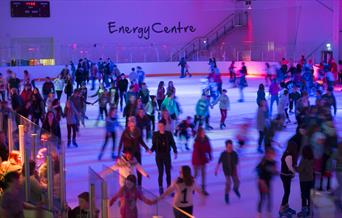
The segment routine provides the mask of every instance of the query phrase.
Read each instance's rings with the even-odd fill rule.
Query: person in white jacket
[[[222,94],[215,100],[211,106],[212,109],[219,101],[219,107],[221,115],[220,124],[220,129],[223,129],[223,127],[226,127],[225,122],[227,115],[227,111],[230,110],[230,102],[229,98],[227,94],[227,90],[225,89],[223,89],[222,92]]]
[[[289,104],[289,94],[287,89],[285,89],[280,97],[278,107],[278,113],[282,118],[284,121],[286,117],[287,122],[285,123],[290,123],[290,120],[288,112]]]
[[[103,171],[99,174],[103,177],[111,173],[111,171],[118,171],[120,176],[119,181],[120,187],[123,187],[125,183],[126,178],[130,175],[135,175],[135,169],[145,177],[150,177],[147,173],[132,154],[132,152],[128,150],[126,150],[120,158],[118,158],[115,164],[109,168],[108,168]]]
[[[54,85],[58,100],[62,99],[61,98],[62,93],[64,89],[64,79],[63,79],[61,74],[59,75],[58,76],[54,81],[53,80]]]

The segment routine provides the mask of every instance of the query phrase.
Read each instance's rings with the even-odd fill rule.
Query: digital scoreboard
[[[48,1],[11,1],[11,17],[50,17],[50,2]]]

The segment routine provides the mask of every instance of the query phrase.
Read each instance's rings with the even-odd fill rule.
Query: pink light
[[[73,48],[71,49],[76,49],[77,48],[77,44],[76,43],[72,43],[71,47]]]

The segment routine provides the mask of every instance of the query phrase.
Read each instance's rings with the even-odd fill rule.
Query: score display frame
[[[19,17],[17,18],[23,17],[27,18],[31,17],[33,18],[37,18],[41,17],[42,18],[46,18],[50,17],[50,1],[20,1],[16,0],[15,2],[14,0],[10,2],[11,16],[12,17]]]

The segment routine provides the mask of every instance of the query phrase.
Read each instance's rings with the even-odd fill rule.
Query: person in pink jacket
[[[209,138],[206,136],[205,131],[201,126],[198,130],[198,131],[197,135],[194,141],[192,157],[192,163],[194,170],[194,177],[196,178],[199,170],[201,171],[202,187],[202,191],[204,195],[208,195],[208,193],[205,189],[206,164],[211,160],[212,160],[212,150]]]

